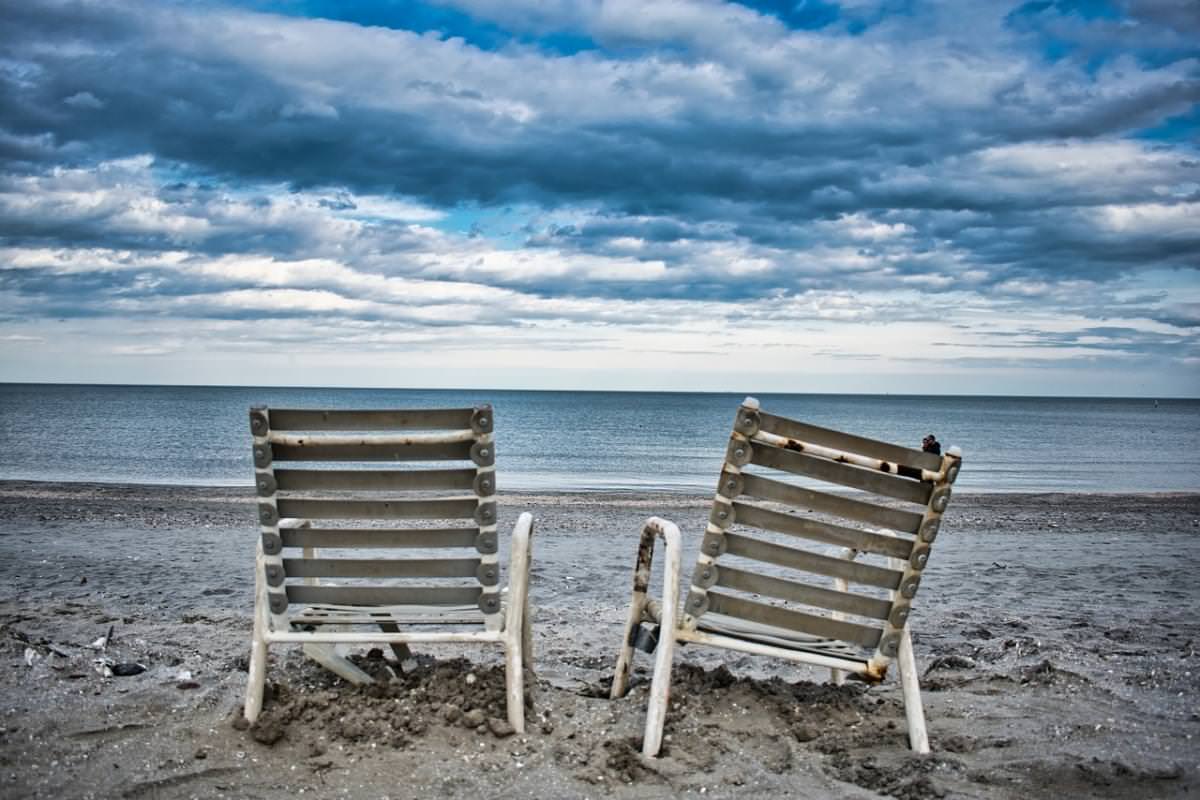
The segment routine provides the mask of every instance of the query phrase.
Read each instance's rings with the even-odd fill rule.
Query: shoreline
[[[637,757],[651,659],[639,655],[630,697],[610,702],[604,696],[627,607],[640,522],[653,513],[671,517],[684,532],[686,562],[695,555],[711,498],[697,493],[508,493],[499,513],[502,541],[521,510],[535,515],[532,586],[537,684],[529,732],[505,738],[448,721],[446,708],[474,674],[485,714],[501,718],[499,649],[420,646],[416,668],[375,694],[346,687],[287,647],[272,648],[268,680],[277,687],[264,724],[245,731],[234,725],[244,688],[250,625],[253,545],[257,534],[251,489],[0,481],[0,705],[0,784],[6,797],[260,797],[283,800],[305,786],[319,795],[474,798],[479,796],[598,797],[755,797],[785,795],[861,798],[1189,797],[1200,791],[1200,622],[1194,614],[1200,565],[1200,494],[957,494],[935,548],[911,622],[933,752],[924,758],[908,752],[896,676],[877,687],[828,687],[828,673],[705,648],[683,647],[676,660],[666,754],[652,763]],[[139,676],[103,677],[96,669],[98,657],[147,667]]]

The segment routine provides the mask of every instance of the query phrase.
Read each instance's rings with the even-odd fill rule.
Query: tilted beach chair
[[[709,645],[830,668],[837,684],[847,672],[869,682],[881,682],[891,661],[897,658],[912,750],[925,754],[929,747],[907,619],[962,460],[956,447],[939,456],[809,425],[762,411],[754,398],[747,398],[738,411],[707,527],[683,610],[679,613],[680,536],[675,524],[652,517],[643,529],[635,573],[633,598],[611,689],[613,699],[623,696],[628,688],[634,647],[657,650],[643,745],[644,755],[657,756],[667,709],[675,642]],[[665,540],[664,588],[661,604],[647,597],[655,539]],[[791,475],[807,476],[806,483],[831,483],[888,498],[885,505],[850,494],[815,490],[785,478]]]
[[[502,601],[498,555],[495,461],[492,408],[485,406],[468,409],[328,411],[252,408],[250,416],[261,537],[257,547],[253,644],[244,714],[253,723],[262,707],[268,644],[302,642],[308,655],[352,682],[369,682],[372,678],[336,651],[339,644],[387,643],[403,658],[409,643],[495,643],[506,649],[508,721],[518,733],[524,730],[524,670],[532,659],[528,592],[532,516],[521,514],[512,535],[508,598]],[[429,558],[445,547],[471,551],[468,556]],[[460,462],[454,468],[432,469],[412,462]]]

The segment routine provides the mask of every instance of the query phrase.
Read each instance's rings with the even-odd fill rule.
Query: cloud
[[[981,339],[939,337],[988,313],[1027,323],[1065,315],[1074,327],[1057,339],[1020,339],[1030,350],[1099,348],[1116,320],[1170,328],[1105,350],[1165,358],[1194,352],[1200,287],[1200,157],[1194,140],[1169,128],[1200,104],[1200,61],[1185,3],[1128,0],[1105,16],[1087,16],[1074,4],[957,3],[954,8],[874,2],[795,4],[609,0],[546,3],[464,0],[412,5],[413,24],[382,6],[340,10],[345,20],[306,18],[289,2],[184,5],[108,1],[5,4],[0,94],[0,321],[98,319],[217,321],[320,319],[320,328],[357,343],[388,326],[446,343],[461,341],[454,327],[563,346],[629,347],[653,328],[655,353],[687,353],[731,347],[741,334],[699,348],[673,337],[748,325],[787,344],[801,323],[871,341],[874,326],[921,324],[920,339],[993,349]],[[847,347],[830,336],[818,352],[862,361],[891,351],[880,344]],[[451,19],[455,36],[430,26]]]

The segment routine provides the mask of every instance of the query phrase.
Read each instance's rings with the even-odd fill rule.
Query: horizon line
[[[1059,395],[968,393],[852,392],[746,391],[651,389],[499,388],[491,387],[423,387],[272,384],[268,385],[246,384],[160,383],[112,383],[81,381],[18,381],[0,380],[0,386],[65,386],[123,388],[266,389],[368,391],[467,392],[559,392],[601,394],[680,394],[764,396],[833,396],[890,397],[985,398],[1034,399],[1076,399],[1200,401],[1200,396],[1134,395]]]

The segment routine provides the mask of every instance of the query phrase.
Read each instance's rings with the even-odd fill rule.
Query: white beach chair
[[[260,530],[256,561],[254,631],[244,715],[253,723],[262,707],[268,645],[275,643],[301,643],[309,656],[353,683],[371,682],[371,678],[337,651],[340,644],[389,643],[403,658],[409,643],[495,643],[505,649],[508,721],[518,733],[524,730],[524,672],[532,661],[528,590],[533,517],[522,513],[512,533],[508,601],[501,602],[492,408],[484,406],[468,409],[329,411],[252,408],[250,414]],[[451,558],[404,557],[407,552],[445,548],[469,549],[470,556]],[[450,469],[400,468],[404,462],[461,462]]]
[[[644,755],[657,756],[661,745],[676,642],[708,645],[830,668],[833,680],[840,685],[846,672],[871,683],[882,681],[893,658],[898,662],[911,748],[918,753],[930,752],[907,620],[961,462],[957,447],[940,456],[809,425],[762,411],[754,398],[747,398],[738,411],[707,527],[682,613],[679,609],[680,534],[675,524],[652,517],[643,529],[635,572],[633,597],[611,689],[614,700],[627,693],[634,649],[657,649],[643,744]],[[659,538],[666,542],[662,602],[647,597],[653,552]],[[889,499],[885,506],[850,494],[819,491],[782,479],[790,475],[806,476],[808,482],[832,483]]]

